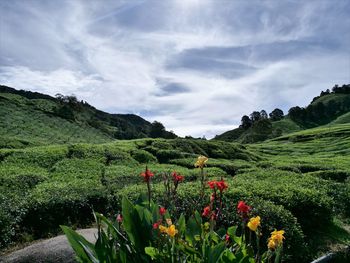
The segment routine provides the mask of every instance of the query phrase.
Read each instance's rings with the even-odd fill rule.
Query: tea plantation
[[[350,219],[350,124],[335,124],[293,133],[258,144],[243,145],[235,143],[189,139],[139,139],[127,141],[115,141],[102,144],[68,144],[9,149],[5,146],[0,151],[0,244],[3,252],[13,245],[59,234],[59,225],[88,226],[93,222],[92,209],[114,218],[120,210],[120,199],[125,194],[132,200],[147,189],[140,175],[147,163],[149,169],[155,173],[152,183],[155,198],[165,205],[164,186],[160,179],[164,173],[176,171],[185,176],[185,180],[179,187],[176,213],[190,214],[194,209],[201,210],[209,200],[200,200],[199,171],[193,167],[198,154],[208,156],[209,160],[205,169],[208,178],[217,179],[223,177],[229,186],[225,196],[224,216],[220,223],[224,225],[231,225],[239,221],[236,211],[236,205],[239,200],[243,200],[253,207],[252,214],[262,216],[263,238],[267,237],[274,228],[286,230],[286,236],[284,252],[286,262],[306,262],[328,251],[337,250],[350,243],[349,225]]]

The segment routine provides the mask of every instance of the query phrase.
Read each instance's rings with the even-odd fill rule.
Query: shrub
[[[44,168],[49,168],[55,164],[58,161],[66,157],[67,152],[66,148],[61,146],[50,146],[46,147],[31,148],[18,150],[13,150],[12,154],[5,158],[4,163],[12,163],[16,165],[38,166]]]
[[[36,239],[45,236],[46,236],[50,233],[58,233],[60,224],[69,224],[74,223],[83,226],[93,222],[92,209],[104,212],[107,208],[108,202],[106,193],[103,187],[91,180],[72,180],[68,182],[57,182],[43,183],[39,185],[32,191],[28,197],[28,211],[23,219],[22,226],[23,230],[32,233]]]
[[[171,159],[175,159],[182,158],[183,156],[183,155],[180,151],[176,150],[158,150],[155,154],[157,158],[160,163],[168,163]]]
[[[157,158],[155,156],[148,152],[144,150],[133,150],[131,153],[132,158],[133,158],[137,161],[142,164],[150,163],[154,163],[157,162]]]

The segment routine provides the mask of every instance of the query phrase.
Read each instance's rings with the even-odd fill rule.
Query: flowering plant
[[[111,262],[186,262],[250,262],[270,262],[273,258],[275,263],[280,262],[284,238],[284,230],[272,232],[267,244],[268,250],[260,256],[260,250],[261,220],[259,216],[249,218],[252,208],[242,201],[237,204],[237,212],[242,218],[242,230],[238,236],[237,226],[232,226],[226,229],[218,228],[216,222],[221,212],[223,205],[222,195],[229,185],[222,179],[218,181],[211,181],[207,183],[212,192],[210,196],[210,204],[204,208],[203,212],[194,211],[187,220],[183,214],[178,218],[173,218],[167,209],[154,203],[151,198],[150,178],[154,175],[147,169],[142,175],[147,183],[148,194],[144,194],[133,204],[126,197],[122,197],[122,212],[113,220],[109,220],[101,214],[94,213],[98,231],[97,240],[95,244],[89,242],[70,228],[65,226],[60,226],[66,235],[80,262]],[[251,244],[251,238],[245,239],[247,227],[251,233],[255,233],[257,243],[255,247]],[[176,173],[172,174],[175,190],[183,177]]]

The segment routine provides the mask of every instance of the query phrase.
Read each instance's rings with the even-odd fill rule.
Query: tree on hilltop
[[[269,116],[272,121],[276,121],[280,120],[284,117],[284,113],[281,109],[277,108],[273,110],[269,115]]]

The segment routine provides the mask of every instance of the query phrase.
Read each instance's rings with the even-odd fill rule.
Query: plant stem
[[[149,179],[147,182],[148,194],[149,208],[151,208],[151,191]]]

